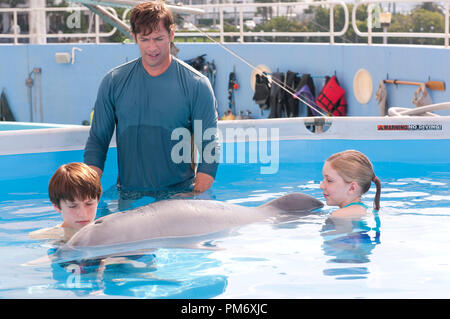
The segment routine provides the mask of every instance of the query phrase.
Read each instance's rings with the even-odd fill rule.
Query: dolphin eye
[[[100,224],[104,221],[100,219],[96,221],[95,220],[94,224]]]

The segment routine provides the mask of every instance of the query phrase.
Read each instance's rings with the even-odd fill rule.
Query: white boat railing
[[[244,43],[246,41],[271,37],[276,40],[275,37],[289,37],[293,42],[295,38],[321,37],[329,39],[329,43],[334,45],[336,37],[344,36],[351,25],[356,35],[360,37],[367,37],[367,45],[373,44],[373,38],[380,37],[384,38],[386,44],[388,38],[439,38],[444,39],[444,46],[448,48],[450,39],[449,19],[450,0],[396,0],[395,3],[419,4],[424,3],[433,3],[440,4],[444,3],[443,12],[445,23],[443,32],[387,32],[387,27],[383,28],[381,32],[372,30],[375,28],[373,18],[379,18],[381,4],[392,3],[392,0],[355,0],[350,17],[348,6],[344,1],[338,0],[328,1],[298,2],[258,3],[230,3],[195,5],[187,7],[172,6],[174,11],[195,15],[184,20],[195,22],[199,14],[218,22],[213,25],[213,30],[199,31],[180,28],[176,34],[177,38],[200,38],[213,37],[223,43],[229,41]],[[326,31],[308,32],[256,32],[247,26],[248,18],[260,8],[270,9],[278,15],[288,17],[296,10],[307,8],[311,6],[321,6],[329,9],[329,25],[320,27]],[[100,38],[109,38],[119,29],[115,27],[109,32],[100,32],[101,18],[95,14],[94,32],[36,34],[36,30],[27,33],[19,31],[18,14],[29,14],[35,10],[46,13],[57,12],[66,12],[77,15],[81,12],[90,12],[88,8],[73,3],[68,7],[36,8],[0,8],[0,14],[12,14],[12,24],[10,28],[0,33],[0,43],[6,41],[3,39],[13,39],[13,44],[19,44],[19,39],[36,37],[53,38],[94,38],[96,43],[100,43]],[[126,23],[128,14],[132,5],[140,1],[122,0],[69,0],[69,2],[76,2],[86,5],[102,5],[115,17]],[[356,17],[358,8],[367,5],[367,33],[359,30]],[[335,8],[340,6],[343,8],[343,26],[341,30],[335,30]],[[233,17],[235,22],[234,31],[225,31],[226,17]],[[119,19],[117,12],[111,7],[105,6],[112,6],[126,8]],[[248,36],[254,38],[249,40]]]

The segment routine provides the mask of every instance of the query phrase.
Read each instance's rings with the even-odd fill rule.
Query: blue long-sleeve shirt
[[[172,63],[165,72],[157,76],[151,76],[145,71],[140,58],[112,69],[104,78],[100,85],[94,111],[94,115],[84,154],[84,160],[86,164],[95,166],[103,170],[109,143],[116,127],[116,135],[119,185],[122,190],[148,191],[169,189],[174,185],[194,178],[194,171],[190,163],[186,161],[173,160],[172,148],[181,142],[181,137],[176,134],[173,140],[171,136],[175,129],[184,128],[194,133],[194,123],[201,123],[201,135],[209,128],[217,129],[217,103],[209,79],[182,61],[172,56]],[[198,136],[195,141],[202,141],[196,145],[199,150],[213,149],[218,159],[217,135],[205,134],[205,140]],[[202,172],[215,177],[219,161],[203,160],[201,150],[197,172]],[[196,133],[200,131],[196,128]]]

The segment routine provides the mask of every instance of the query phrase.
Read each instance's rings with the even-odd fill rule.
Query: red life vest
[[[322,109],[329,115],[336,116],[346,116],[347,106],[345,95],[345,90],[341,87],[340,87],[336,77],[332,76],[331,78],[327,78],[326,82],[322,90],[316,100],[317,105]]]

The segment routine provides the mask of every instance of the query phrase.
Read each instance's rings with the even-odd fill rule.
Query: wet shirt
[[[93,120],[83,159],[86,164],[96,166],[103,170],[109,144],[115,128],[118,160],[119,187],[123,190],[142,191],[164,190],[194,178],[194,171],[190,162],[190,156],[186,156],[185,152],[190,151],[190,147],[181,149],[179,143],[190,142],[189,136],[183,132],[193,133],[195,124],[196,141],[199,154],[197,172],[202,172],[215,177],[218,165],[218,160],[211,161],[210,157],[204,161],[202,150],[214,150],[209,153],[218,157],[217,144],[217,135],[204,134],[207,129],[217,129],[217,120],[216,101],[211,85],[206,77],[182,61],[172,57],[172,63],[166,71],[158,76],[151,76],[145,71],[140,58],[115,68],[106,75],[100,86],[95,107]],[[183,154],[183,160],[179,160]]]

